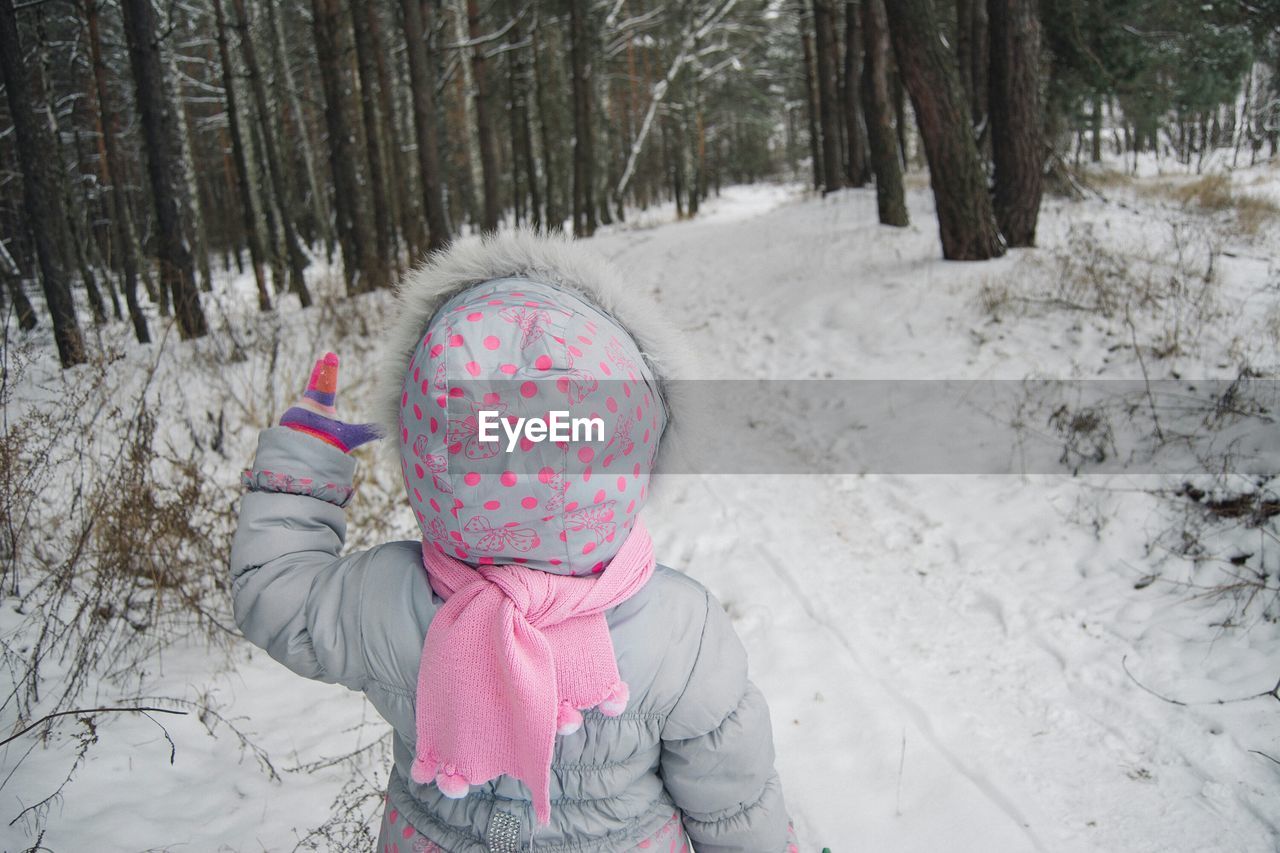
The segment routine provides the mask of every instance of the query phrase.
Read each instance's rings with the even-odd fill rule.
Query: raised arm
[[[348,451],[379,436],[371,425],[343,423],[336,415],[338,359],[331,352],[317,362],[304,397],[282,417],[282,425],[262,431],[254,464],[242,477],[245,490],[230,559],[235,620],[247,638],[298,674],[361,689],[369,675],[363,634],[362,589],[380,549],[340,557],[345,537],[345,507],[351,498],[355,463]]]

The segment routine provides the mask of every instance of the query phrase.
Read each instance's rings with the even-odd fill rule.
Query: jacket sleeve
[[[769,712],[764,696],[747,678],[746,654],[723,608],[708,592],[706,618],[697,657],[684,692],[664,723],[661,764],[664,782],[684,816],[684,826],[699,853],[782,853],[789,848],[789,823],[776,770]]]
[[[242,477],[245,488],[230,558],[235,621],[248,640],[267,651],[270,656],[300,675],[361,690],[368,677],[361,608],[364,596],[363,585],[380,548],[339,557],[346,534],[344,507],[351,497],[355,460],[326,442],[283,426],[262,431],[254,464]]]

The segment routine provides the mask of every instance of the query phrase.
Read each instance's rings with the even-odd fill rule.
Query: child
[[[303,400],[260,436],[231,556],[235,617],[246,637],[300,675],[363,691],[394,729],[394,757],[377,851],[619,851],[641,849],[776,852],[795,850],[776,772],[767,705],[748,677],[744,650],[720,604],[695,580],[655,563],[650,537],[639,517],[661,438],[679,421],[660,352],[672,337],[652,309],[636,302],[611,266],[569,239],[518,232],[455,245],[406,279],[384,378],[385,420],[423,538],[341,556],[355,463],[348,451],[379,436],[374,426],[344,423],[335,412],[338,359],[331,353],[318,362]]]

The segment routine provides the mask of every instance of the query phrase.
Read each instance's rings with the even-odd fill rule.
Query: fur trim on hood
[[[389,435],[397,435],[403,382],[413,357],[434,315],[452,296],[472,286],[501,278],[523,278],[565,289],[612,317],[635,341],[658,386],[668,416],[660,459],[668,455],[666,449],[687,419],[688,404],[670,380],[687,377],[688,354],[671,319],[664,317],[655,303],[639,294],[614,265],[582,242],[565,235],[520,229],[458,240],[445,249],[431,254],[422,265],[406,275],[397,289],[397,305],[388,354],[380,374],[379,418]]]

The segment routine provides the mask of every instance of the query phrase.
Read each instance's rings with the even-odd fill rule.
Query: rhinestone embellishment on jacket
[[[521,822],[519,817],[510,813],[498,811],[494,811],[490,819],[486,835],[487,850],[491,853],[518,853]]]

